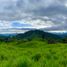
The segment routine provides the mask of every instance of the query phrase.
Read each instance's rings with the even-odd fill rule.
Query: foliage
[[[24,40],[26,41],[19,41],[15,42],[17,41],[9,42],[0,42],[0,67],[67,67],[67,44],[58,43],[56,44],[47,44],[46,41],[34,40],[30,41]]]

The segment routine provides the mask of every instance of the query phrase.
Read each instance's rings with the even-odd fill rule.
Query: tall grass
[[[25,42],[21,42],[21,41],[17,43],[18,42],[10,42],[8,43],[4,42],[0,42],[0,67],[67,67],[67,44],[61,44],[63,43],[55,44],[47,44],[47,43],[42,41],[38,41],[32,40],[33,41]]]

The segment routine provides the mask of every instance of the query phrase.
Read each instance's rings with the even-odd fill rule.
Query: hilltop
[[[29,31],[28,31],[24,33],[18,34],[13,34],[15,35],[11,34],[13,35],[7,35],[9,36],[5,35],[7,36],[1,35],[0,36],[0,40],[3,41],[8,41],[6,42],[11,41],[15,41],[18,40],[16,41],[21,40],[27,40],[25,41],[37,40],[46,41],[52,43],[63,42],[61,41],[65,38],[66,40],[66,37],[63,38],[62,36],[55,34],[47,32],[45,32],[41,30],[31,30]],[[64,36],[64,35],[63,34],[63,36]]]

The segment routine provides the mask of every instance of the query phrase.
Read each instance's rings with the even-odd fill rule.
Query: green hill
[[[61,39],[62,41],[61,37],[60,37],[57,35],[45,32],[38,30],[32,30],[30,31],[29,31],[23,34],[18,34],[15,36],[7,36],[9,37],[4,36],[0,36],[0,67],[67,67],[67,44],[63,43],[60,42]],[[65,37],[64,41],[66,42],[67,40]]]
[[[57,35],[46,32],[39,30],[32,30],[30,31],[29,31],[23,34],[19,34],[15,37],[20,38],[32,38],[36,37],[41,38],[56,38],[56,39],[60,37]]]
[[[17,41],[11,42],[5,43],[7,42],[0,42],[0,67],[67,67],[67,44],[47,44],[46,42],[37,40],[31,40],[33,41],[29,41],[23,42],[24,41],[19,42]]]
[[[17,41],[18,42],[20,40],[25,41],[38,40],[45,41],[49,43],[52,43],[63,42],[62,39],[63,41],[62,37],[61,37],[58,35],[46,32],[39,30],[32,30],[21,34],[17,34],[13,36],[2,36],[4,35],[0,36],[0,41],[5,41],[6,42],[13,41]]]
[[[60,42],[61,41],[61,37],[55,34],[50,33],[39,30],[32,30],[30,31],[29,31],[23,34],[17,34],[14,38],[18,39],[18,40],[22,39],[33,40],[33,39],[36,40],[43,40],[56,42]]]

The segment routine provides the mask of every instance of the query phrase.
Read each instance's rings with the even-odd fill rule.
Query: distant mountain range
[[[0,34],[0,40],[7,40],[5,41],[11,40],[18,39],[16,40],[21,40],[25,39],[30,40],[35,39],[35,40],[39,39],[44,40],[49,40],[58,41],[58,42],[62,40],[63,38],[67,37],[67,33],[61,33],[63,34],[57,33],[53,33],[45,32],[41,30],[31,30],[24,33],[16,34]]]
[[[14,38],[19,40],[23,39],[32,40],[32,39],[37,40],[47,40],[45,41],[51,40],[56,42],[60,42],[62,38],[61,36],[54,34],[46,32],[39,30],[32,30],[30,31],[29,31],[25,33],[21,34],[16,34],[18,35],[14,36]]]
[[[57,32],[48,32],[54,34],[55,34],[59,36],[65,38],[63,37],[67,37],[67,32],[61,31]]]
[[[26,35],[26,33],[30,33],[30,32],[32,33],[35,32],[36,33],[39,32],[39,34],[43,35],[41,33],[44,33],[45,36],[47,32],[47,34],[52,34],[53,36],[58,35],[59,37],[66,37],[67,36],[67,32],[64,32],[64,31],[62,32],[62,31],[54,31],[52,32],[52,31],[43,31],[43,30],[35,29],[33,28],[33,29],[29,29],[28,30],[26,28],[21,29],[19,28],[18,30],[21,30],[21,32],[19,32],[17,33],[16,31],[15,33],[9,33],[7,32],[7,33],[0,33],[0,36],[15,36],[15,35],[21,34],[24,35],[25,34]],[[9,30],[12,30],[12,28],[10,28]],[[29,36],[33,34],[30,34]],[[13,30],[14,31],[14,30]],[[25,31],[24,31],[25,30]],[[22,31],[23,31],[23,32]]]

